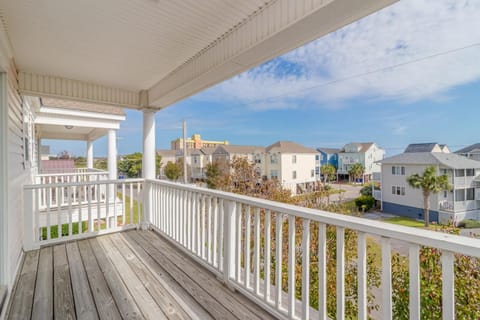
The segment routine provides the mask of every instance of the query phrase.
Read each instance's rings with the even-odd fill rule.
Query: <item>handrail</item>
[[[50,188],[60,187],[77,186],[87,186],[103,184],[109,184],[132,183],[143,182],[146,180],[142,178],[135,178],[133,179],[127,179],[107,180],[103,180],[83,182],[70,182],[60,183],[38,184],[32,184],[24,185],[24,189],[29,190],[33,189]]]
[[[83,172],[57,173],[44,173],[35,175],[35,177],[49,177],[68,176],[74,176],[83,175],[81,176],[90,175],[95,175],[108,174],[108,171],[85,171],[87,172]]]
[[[276,212],[280,212],[310,220],[356,230],[385,237],[399,239],[420,245],[434,247],[444,250],[448,250],[475,257],[480,257],[480,239],[478,239],[427,230],[392,224],[390,223],[334,213],[316,209],[312,209],[263,199],[216,190],[187,185],[180,184],[162,180],[146,180],[149,182],[176,188],[180,190],[193,191],[208,195],[222,198],[226,200],[234,201],[256,206]],[[460,246],[461,251],[458,250]]]

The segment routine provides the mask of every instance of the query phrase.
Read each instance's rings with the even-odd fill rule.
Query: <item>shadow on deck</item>
[[[242,295],[226,288],[213,274],[178,250],[159,235],[151,231],[128,231],[44,248],[26,253],[25,259],[11,300],[9,313],[7,319],[183,319],[273,319],[268,313]]]

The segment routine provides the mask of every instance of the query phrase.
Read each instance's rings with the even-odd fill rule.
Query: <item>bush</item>
[[[360,193],[361,195],[366,196],[372,196],[372,183],[374,183],[374,189],[376,190],[380,190],[379,184],[375,182],[371,182],[366,184],[361,188]]]
[[[374,197],[367,195],[363,195],[355,199],[355,204],[360,210],[364,212],[369,210],[375,206],[375,201]]]
[[[480,228],[480,221],[476,220],[466,219],[464,220],[463,220],[458,223],[458,227],[463,228],[468,228],[466,229],[473,228]]]

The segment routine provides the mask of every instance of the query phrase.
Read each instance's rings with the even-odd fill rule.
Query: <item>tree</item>
[[[219,179],[221,178],[222,172],[221,172],[219,164],[216,162],[212,163],[207,164],[205,173],[206,179],[207,187],[213,189],[217,189],[219,186]]]
[[[119,171],[123,173],[129,178],[139,177],[141,175],[142,169],[142,153],[136,152],[138,153],[135,153],[123,156],[121,160],[119,161],[118,166]]]
[[[364,169],[363,165],[359,163],[354,163],[350,168],[348,172],[349,172],[349,176],[352,177],[353,181],[354,181],[357,179],[362,178],[364,173]]]
[[[166,177],[171,180],[176,181],[183,175],[182,170],[182,165],[178,162],[172,163],[174,162],[169,161],[165,166],[164,171]]]
[[[326,165],[322,165],[320,169],[321,174],[323,174],[324,180],[325,183],[329,181],[331,181],[335,179],[336,169],[332,164],[324,164]]]
[[[74,164],[76,168],[85,168],[86,166],[86,158],[81,156],[74,158]]]
[[[448,191],[452,189],[452,187],[448,181],[448,176],[444,175],[437,176],[436,169],[434,166],[430,166],[425,169],[422,175],[414,174],[406,178],[408,184],[413,188],[422,190],[422,192],[424,203],[424,212],[425,226],[428,228],[429,224],[430,195],[435,194],[441,191]]]

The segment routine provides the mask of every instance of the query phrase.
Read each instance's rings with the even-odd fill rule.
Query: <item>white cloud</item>
[[[262,65],[225,82],[199,95],[199,99],[239,102],[254,110],[296,108],[302,99],[308,105],[328,107],[337,107],[347,100],[359,97],[370,99],[414,101],[425,99],[445,99],[449,89],[480,79],[480,44],[466,49],[425,59],[425,57],[474,44],[480,42],[480,0],[402,0],[396,4],[272,61]],[[383,70],[377,73],[372,71],[420,59],[421,61]]]

